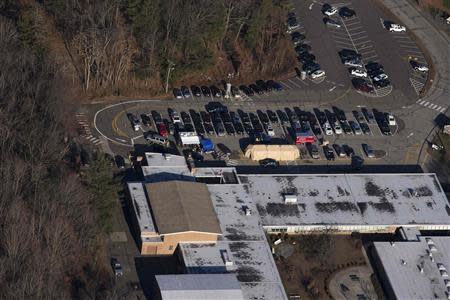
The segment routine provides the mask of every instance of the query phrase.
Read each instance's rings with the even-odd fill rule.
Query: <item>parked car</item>
[[[308,63],[303,64],[302,69],[304,71],[309,75],[318,70],[320,70],[320,66],[319,64],[312,61],[310,62],[306,62]]]
[[[240,85],[239,88],[245,95],[249,96],[253,96],[254,94],[253,90],[248,87],[249,86],[244,85]]]
[[[140,123],[141,123],[139,118],[135,115],[131,113],[127,113],[127,117],[130,122],[132,126],[134,131],[139,131],[140,127]]]
[[[333,135],[333,131],[329,123],[327,121],[324,125],[323,129],[326,136],[327,135]]]
[[[300,54],[299,54],[297,59],[303,64],[310,62],[314,62],[315,58],[316,59],[315,55],[312,54],[308,52],[304,52]]]
[[[219,113],[224,111],[228,111],[228,108],[221,103],[219,102],[210,102],[204,106],[206,107],[205,108],[208,113],[216,112],[220,112]]]
[[[291,32],[296,29],[300,27],[300,26],[297,21],[295,17],[291,17],[293,18],[289,18],[287,22],[288,32]]]
[[[363,108],[361,109],[363,114],[365,118],[369,124],[373,124],[375,123],[375,119],[374,115],[371,111],[366,108]]]
[[[191,94],[190,95],[190,91],[188,87],[186,86],[181,86],[181,92],[183,96],[183,97],[188,98],[189,98]]]
[[[125,162],[125,161],[124,157],[120,155],[116,155],[114,158],[115,163],[118,168],[120,169],[124,169],[126,167]]]
[[[265,92],[263,90],[259,88],[256,84],[250,84],[249,87],[251,89],[256,93],[260,95],[261,95]]]
[[[201,97],[202,94],[201,89],[197,86],[193,85],[189,88],[191,88],[192,94],[196,97]]]
[[[300,44],[295,46],[295,50],[297,53],[298,54],[304,53],[305,52],[309,52],[311,50],[311,46],[307,44]]]
[[[323,146],[323,151],[325,156],[328,161],[334,161],[335,159],[335,155],[332,149],[328,146]]]
[[[174,124],[179,123],[183,122],[182,121],[181,118],[179,114],[176,110],[172,109],[168,109],[169,116]]]
[[[343,62],[345,66],[356,67],[362,68],[363,66],[361,60],[357,58],[353,58],[353,59],[344,60],[344,62]]]
[[[158,112],[153,110],[152,112],[151,110],[151,114],[153,119],[155,123],[155,125],[157,125],[163,123],[162,117],[161,116]]]
[[[259,162],[261,166],[266,167],[275,167],[279,166],[278,160],[277,162],[276,160],[269,158],[265,158],[267,159],[260,160]]]
[[[325,17],[324,19],[323,17],[323,20],[324,24],[328,26],[337,28],[341,28],[341,24],[338,22],[330,18]]]
[[[148,132],[144,134],[144,137],[148,142],[161,145],[167,146],[169,143],[168,139],[167,138],[155,133]]]
[[[375,155],[373,149],[370,145],[366,144],[362,144],[362,147],[364,152],[368,158],[375,158]]]
[[[367,135],[367,134],[371,134],[371,131],[367,123],[363,122],[364,123],[360,123],[360,126],[363,133]]]
[[[173,94],[176,99],[182,99],[183,97],[183,95],[180,89],[176,88],[173,89]]]
[[[365,65],[366,70],[370,73],[371,72],[380,70],[383,71],[383,66],[380,64],[376,62],[370,62]]]
[[[345,144],[341,146],[343,147],[342,148],[345,153],[346,156],[348,157],[352,157],[355,153],[353,148]]]
[[[119,277],[123,276],[123,268],[120,262],[115,258],[111,258],[111,264],[113,271],[115,275],[115,276]]]
[[[211,93],[210,89],[206,86],[201,86],[201,90],[204,97],[211,97]]]
[[[322,7],[322,13],[328,16],[331,16],[337,13],[338,11],[338,9],[337,8],[330,5],[330,4],[325,3]]]
[[[365,120],[365,119],[361,112],[357,110],[353,110],[352,113],[355,118],[357,121],[358,122],[364,122]]]
[[[292,42],[296,45],[300,43],[307,38],[306,37],[306,36],[296,31],[292,33],[291,34],[291,38]]]
[[[361,128],[358,123],[353,121],[349,121],[349,123],[355,135],[362,135],[362,131]]]
[[[325,76],[325,71],[321,70],[317,70],[315,71],[310,75],[312,79],[315,79],[320,78]]]
[[[391,32],[406,32],[406,27],[401,25],[392,23],[389,28],[388,30]]]
[[[217,98],[220,98],[222,95],[221,90],[214,85],[212,85],[211,87],[210,85],[210,90],[212,95]]]
[[[289,119],[285,112],[284,112],[281,110],[276,110],[276,112],[281,124],[284,124],[289,122]]]
[[[257,86],[264,91],[269,92],[272,90],[272,87],[266,84],[266,82],[262,80],[257,80],[256,83]]]
[[[349,68],[350,73],[352,76],[365,78],[366,76],[367,78],[367,72],[363,70],[358,68],[352,67],[353,68]]]
[[[140,115],[142,122],[142,123],[144,126],[151,127],[152,125],[152,121],[150,117],[150,115],[146,114],[142,114]]]
[[[283,90],[283,86],[279,83],[274,81],[275,80],[269,80],[265,83],[272,88],[272,90],[278,91],[282,91]]]
[[[361,59],[362,57],[363,56],[354,50],[352,49],[343,49],[338,52],[338,53],[342,61],[344,61],[350,59],[355,59],[353,58]]]
[[[341,146],[337,144],[333,144],[333,147],[335,151],[337,156],[340,157],[345,157],[346,155],[346,154]]]
[[[391,84],[389,80],[387,79],[383,79],[378,81],[373,81],[373,85],[377,88],[381,88],[389,86]]]
[[[278,118],[276,114],[276,113],[271,110],[267,110],[266,112],[268,117],[270,121],[270,122],[274,123],[278,123]]]
[[[340,8],[339,11],[339,15],[344,19],[346,19],[354,17],[356,15],[355,11],[349,8],[344,6],[345,7]]]
[[[232,86],[230,91],[232,96],[232,97],[237,98],[241,98],[241,95],[239,89],[234,86]]]
[[[386,114],[386,118],[390,126],[396,126],[397,124],[395,119],[393,115],[391,114]]]
[[[166,124],[160,123],[158,125],[157,123],[157,128],[159,135],[164,136],[162,137],[167,137],[168,135],[168,131],[165,125]]]
[[[317,145],[310,143],[312,144],[308,144],[307,147],[309,150],[310,154],[313,159],[319,159],[320,157],[319,151]]]
[[[410,60],[410,64],[412,68],[416,71],[423,72],[428,72],[429,70],[429,68],[425,65],[417,62],[413,60]]]
[[[383,73],[379,74],[373,77],[372,79],[375,81],[379,81],[388,79],[388,75],[384,74],[386,73]]]

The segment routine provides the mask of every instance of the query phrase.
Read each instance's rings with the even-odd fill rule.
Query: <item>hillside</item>
[[[256,78],[266,78],[287,73],[295,60],[295,55],[285,34],[285,23],[288,7],[287,0],[211,0],[193,1],[171,0],[115,0],[93,1],[69,0],[22,0],[19,5],[13,1],[3,1],[4,14],[15,20],[22,40],[37,51],[50,56],[78,91],[84,91],[86,98],[109,96],[150,96],[163,92],[168,65],[175,66],[169,80],[173,84],[184,83],[188,84],[222,80],[232,72],[235,82],[246,82]]]

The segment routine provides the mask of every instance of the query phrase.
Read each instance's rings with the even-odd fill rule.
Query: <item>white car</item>
[[[315,79],[325,76],[325,71],[321,70],[317,70],[310,75],[312,79]]]
[[[272,137],[275,136],[275,132],[273,128],[269,123],[266,127],[267,134]]]
[[[336,122],[333,127],[334,127],[334,129],[335,133],[339,135],[343,133],[342,129],[339,123],[337,122]]]
[[[419,64],[421,65],[417,65],[414,69],[414,70],[422,72],[428,72],[429,70],[429,68],[427,66],[423,65]]]
[[[172,121],[174,124],[178,123],[182,123],[180,116],[177,111],[173,110],[171,113],[171,116],[170,116],[172,120]]]
[[[390,28],[389,29],[390,32],[406,32],[406,27],[402,26],[398,24],[391,24]]]
[[[387,118],[388,122],[390,126],[396,126],[396,121],[393,115],[389,114],[388,113]]]
[[[346,60],[344,63],[345,66],[356,67],[360,67],[360,68],[362,67],[362,63],[356,60]]]
[[[383,73],[381,74],[380,74],[374,77],[373,78],[374,81],[379,81],[383,80],[388,79],[388,75],[387,75]]]
[[[329,123],[327,121],[324,125],[324,129],[325,135],[333,135],[333,131]]]
[[[355,76],[356,77],[363,77],[363,78],[367,77],[367,72],[366,72],[363,70],[355,68],[352,68],[351,71],[351,75]]]
[[[338,11],[339,10],[335,7],[331,7],[333,6],[330,7],[322,12],[324,13],[324,14],[328,16],[331,16],[337,13]]]

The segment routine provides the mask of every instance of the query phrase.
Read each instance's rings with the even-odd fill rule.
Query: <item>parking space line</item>
[[[366,36],[359,37],[357,38],[353,38],[353,41],[355,41],[363,39],[368,39],[368,38],[367,34]]]
[[[439,111],[442,113],[447,109],[444,107]]]
[[[375,55],[367,56],[364,58],[369,61],[374,59],[378,57],[378,56],[376,53]]]
[[[351,29],[348,30],[351,31],[361,29],[365,27],[361,26],[358,26],[360,27],[355,27]]]
[[[332,38],[337,39],[349,41],[349,39],[348,35],[344,36],[335,36]]]
[[[280,82],[281,85],[285,87],[284,88],[288,89],[289,90],[293,88],[291,87],[284,82]]]
[[[309,86],[309,85],[306,81],[302,80],[298,77],[294,77],[293,79],[297,79],[295,80],[307,86]]]
[[[297,84],[290,79],[288,79],[289,82],[295,86],[299,88],[301,88],[301,86]]]
[[[359,50],[368,49],[366,48],[371,48],[374,46],[372,45],[369,45],[359,48]]]

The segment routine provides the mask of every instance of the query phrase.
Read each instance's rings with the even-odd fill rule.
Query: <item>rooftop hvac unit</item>
[[[282,243],[282,240],[281,239],[277,239],[274,243],[274,245],[278,245]]]
[[[233,262],[229,259],[229,255],[227,250],[225,249],[223,250],[221,250],[221,255],[224,262],[225,266],[233,266]]]
[[[450,289],[450,280],[445,279],[444,282],[447,288],[448,286]]]
[[[426,241],[428,245],[434,245],[434,241],[430,238],[426,238]]]
[[[429,247],[432,252],[437,252],[438,250],[434,244],[429,244]]]
[[[439,270],[443,270],[446,271],[446,270],[445,266],[441,263],[437,263],[438,268]]]
[[[246,216],[251,216],[252,212],[251,214],[251,210],[248,206],[244,206],[242,207],[244,211]]]
[[[449,277],[448,273],[446,273],[448,272],[444,270],[440,270],[440,273],[442,277]]]
[[[284,195],[284,198],[285,204],[293,204],[297,203],[297,199],[298,200],[296,195]]]

